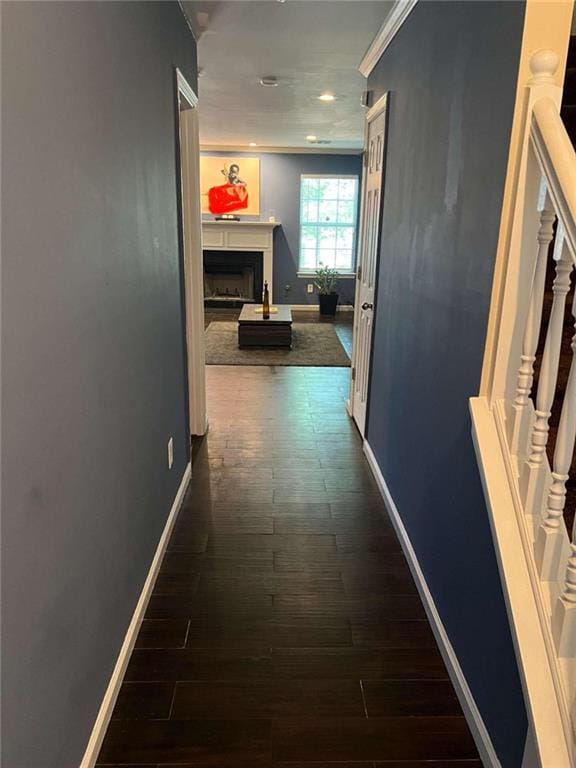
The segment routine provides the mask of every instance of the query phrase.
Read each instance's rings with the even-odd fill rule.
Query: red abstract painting
[[[249,202],[248,188],[244,185],[224,184],[219,186],[211,187],[208,192],[209,207],[209,211],[214,214],[224,214],[248,208]]]

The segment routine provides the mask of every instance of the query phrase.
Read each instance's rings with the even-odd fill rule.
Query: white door
[[[204,329],[203,261],[200,198],[199,163],[200,152],[199,147],[197,98],[180,71],[176,70],[177,74],[179,118],[181,195],[182,199],[182,220],[186,317],[186,337],[187,355],[189,428],[191,435],[204,435],[207,429],[205,377]]]
[[[351,389],[350,402],[350,410],[361,434],[365,435],[365,429],[374,316],[375,286],[380,236],[381,202],[386,122],[386,95],[374,105],[367,115],[367,125],[365,147],[365,161],[363,181],[361,220],[358,254]]]

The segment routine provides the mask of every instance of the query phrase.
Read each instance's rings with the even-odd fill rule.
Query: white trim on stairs
[[[440,616],[404,524],[369,443],[365,439],[363,447],[370,468],[374,476],[410,568],[441,653],[481,758],[483,765],[492,768],[501,768],[500,762],[465,677]]]
[[[191,465],[189,462],[185,469],[143,587],[129,625],[99,711],[83,757],[79,768],[94,768],[116,701],[125,672],[147,607],[174,524],[191,477]]]
[[[567,768],[575,765],[571,753],[572,743],[570,719],[570,704],[566,699],[554,655],[553,644],[543,601],[537,599],[539,585],[533,556],[527,557],[529,542],[517,482],[514,478],[516,470],[507,451],[502,448],[506,445],[504,403],[498,399],[492,409],[486,397],[470,398],[470,408],[472,419],[472,435],[487,506],[494,544],[525,701],[533,748],[527,747],[527,754],[537,761],[525,765],[537,765],[543,768]]]

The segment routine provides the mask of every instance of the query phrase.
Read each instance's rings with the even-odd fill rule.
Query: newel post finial
[[[532,77],[529,83],[530,85],[549,84],[554,84],[554,75],[559,65],[559,56],[555,51],[547,49],[541,49],[532,54],[530,61],[530,69],[532,73]]]

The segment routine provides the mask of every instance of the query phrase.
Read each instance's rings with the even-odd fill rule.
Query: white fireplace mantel
[[[257,251],[263,253],[263,279],[268,283],[271,303],[273,299],[273,231],[275,227],[279,226],[281,222],[244,221],[204,220],[202,224],[203,248],[208,250],[225,251]]]

